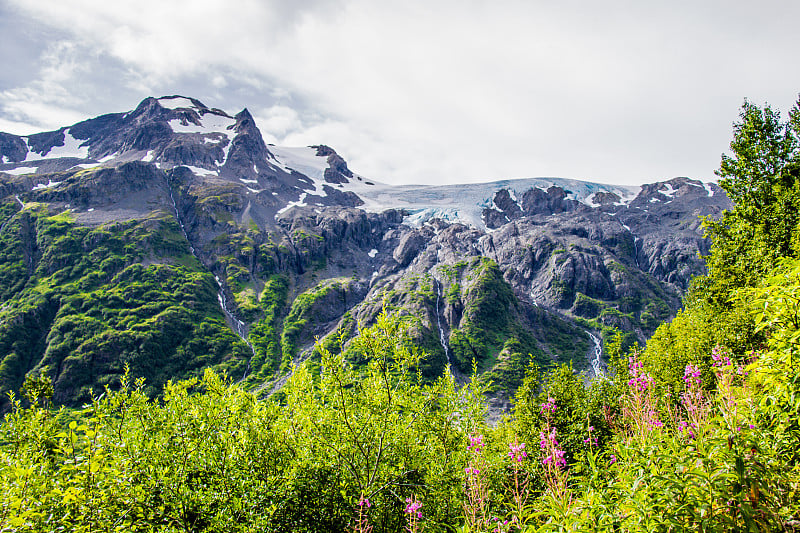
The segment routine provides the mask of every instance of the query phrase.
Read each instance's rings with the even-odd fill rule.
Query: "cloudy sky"
[[[356,172],[387,183],[450,183],[522,177],[553,176],[632,185],[680,175],[712,180],[744,98],[786,111],[797,100],[800,84],[797,54],[800,50],[800,1],[673,0],[669,2],[572,0],[455,0],[89,0],[0,0],[0,131],[22,134],[56,128],[104,113],[131,110],[146,96],[182,94],[233,113],[247,106],[268,142],[287,145],[327,144],[336,149]]]

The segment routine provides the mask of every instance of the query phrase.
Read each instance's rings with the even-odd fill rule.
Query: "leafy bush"
[[[738,204],[711,233],[714,240],[708,277],[695,281],[684,311],[657,331],[642,353],[635,346],[626,355],[622,336],[605,335],[613,372],[586,385],[569,364],[554,368],[541,379],[537,365],[527,367],[511,414],[492,427],[485,425],[484,384],[475,378],[460,388],[449,375],[432,382],[422,377],[422,353],[407,334],[407,321],[381,314],[373,327],[363,329],[343,353],[318,343],[316,365],[294,366],[280,398],[260,400],[209,369],[198,371],[231,351],[227,339],[213,336],[217,323],[204,318],[198,334],[187,340],[195,312],[213,304],[215,285],[210,276],[185,265],[135,265],[116,253],[84,254],[92,266],[112,258],[108,270],[87,279],[57,254],[82,254],[85,239],[108,242],[108,235],[72,227],[68,218],[26,211],[5,216],[24,234],[23,217],[34,226],[42,251],[29,286],[2,311],[19,319],[2,322],[0,383],[21,385],[25,401],[8,393],[10,410],[0,425],[0,531],[458,531],[462,532],[535,531],[794,531],[800,524],[800,362],[800,263],[796,220],[790,212],[800,194],[796,136],[800,115],[796,107],[789,125],[779,125],[771,112],[746,105],[732,145],[736,157],[723,159],[721,182]],[[520,379],[528,341],[512,326],[513,298],[492,262],[478,260],[471,282],[488,290],[466,300],[471,323],[453,334],[485,365],[489,347],[502,348],[507,366],[497,365],[497,377]],[[99,396],[93,395],[90,366],[74,360],[106,349],[125,354],[132,364],[155,357],[211,355],[197,359],[197,376],[180,382],[167,381],[158,400],[142,378],[132,384],[127,370]],[[72,369],[74,387],[84,387],[88,403],[82,410],[54,409],[51,402],[64,384],[50,382],[46,371],[24,375],[36,342],[47,342],[50,356]],[[276,325],[287,289],[281,278],[273,278],[260,303]],[[293,305],[286,323],[295,342],[318,295],[313,291]],[[769,253],[754,271],[746,271],[738,256],[756,258],[767,245]],[[782,211],[791,218],[788,226],[770,226],[771,216]],[[264,324],[264,344],[277,343],[275,330]],[[186,310],[175,309],[174,293],[191,303]],[[92,350],[73,341],[88,332]],[[212,346],[192,345],[207,334],[211,331]],[[108,245],[123,254],[124,242]],[[135,368],[154,369],[153,361]],[[69,291],[53,288],[64,281]]]

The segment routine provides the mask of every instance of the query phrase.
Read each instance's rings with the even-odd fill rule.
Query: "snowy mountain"
[[[144,99],[134,111],[105,115],[53,131],[24,136],[0,132],[0,240],[6,251],[0,262],[0,370],[0,388],[13,391],[30,370],[52,373],[60,402],[77,402],[101,383],[114,382],[124,361],[157,385],[172,376],[163,373],[164,358],[173,361],[170,372],[179,378],[206,366],[221,366],[250,386],[273,391],[294,363],[313,357],[314,338],[352,337],[385,306],[411,317],[413,334],[431,355],[423,371],[430,377],[442,373],[447,364],[461,377],[476,359],[480,371],[500,384],[496,397],[508,398],[529,359],[545,366],[569,358],[590,374],[602,372],[602,364],[591,365],[598,335],[615,327],[640,340],[678,309],[691,277],[703,271],[698,253],[707,253],[699,216],[717,216],[731,204],[717,185],[681,177],[633,188],[548,177],[445,186],[390,186],[354,173],[341,156],[328,146],[284,147],[267,145],[248,110],[232,115],[183,96]],[[205,293],[177,292],[166,299],[180,311],[208,304],[166,341],[131,341],[129,320],[109,321],[110,310],[90,321],[72,300],[86,298],[101,309],[117,301],[107,295],[141,276],[156,289],[191,274]],[[156,307],[140,304],[140,326],[159,339],[166,327]],[[199,348],[197,338],[224,339],[221,327],[237,335]],[[80,316],[89,321],[80,334],[65,332]],[[37,333],[21,342],[19,324],[25,324]],[[203,334],[195,322],[209,324]]]
[[[530,214],[529,204],[539,201],[552,188],[549,210],[556,212],[573,210],[580,205],[595,208],[629,206],[641,191],[642,187],[618,186],[555,178],[536,178],[447,186],[389,186],[353,173],[339,154],[325,146],[299,147],[267,146],[248,111],[232,116],[218,109],[210,109],[197,100],[179,96],[146,99],[132,112],[106,115],[57,130],[28,136],[16,136],[0,132],[0,173],[39,176],[79,169],[113,168],[123,163],[134,161],[149,162],[162,171],[184,166],[198,177],[223,180],[237,186],[258,211],[259,221],[267,226],[293,207],[322,207],[332,205],[359,206],[374,213],[397,207],[408,213],[408,222],[417,225],[433,218],[462,223],[478,228],[494,228],[512,215],[504,210]],[[656,196],[647,196],[645,202],[669,202],[678,191],[666,183]],[[39,189],[57,186],[60,182],[37,182],[33,186]],[[713,185],[689,182],[705,188],[709,197],[714,195]]]

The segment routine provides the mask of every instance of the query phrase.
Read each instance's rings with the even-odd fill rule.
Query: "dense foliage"
[[[295,366],[279,398],[260,400],[209,369],[201,378],[167,384],[160,399],[151,399],[142,380],[131,383],[126,373],[119,388],[111,387],[80,411],[56,410],[49,405],[53,390],[47,377],[28,374],[20,397],[9,395],[13,407],[0,428],[0,531],[481,531],[793,531],[800,528],[800,358],[800,265],[798,233],[798,107],[783,124],[778,113],[746,103],[734,131],[733,156],[724,156],[719,176],[737,205],[718,222],[706,221],[713,244],[707,276],[694,282],[682,314],[660,328],[645,348],[626,351],[624,338],[607,339],[606,352],[611,357],[610,374],[588,384],[567,365],[540,375],[536,364],[529,365],[510,416],[492,427],[485,424],[484,385],[477,379],[460,388],[448,373],[434,382],[422,376],[424,354],[407,336],[414,322],[385,314],[341,351],[328,340],[318,345],[314,371],[306,364]],[[505,324],[504,288],[488,263],[476,281],[495,288],[490,299],[474,301],[473,306],[498,306],[492,322],[459,332],[472,344],[498,344],[519,333]],[[292,343],[300,333],[311,305],[329,289],[320,286],[286,316],[289,335],[253,337],[257,344]],[[284,304],[286,285],[274,277],[264,309],[265,320],[278,321],[274,309]],[[514,349],[524,349],[528,339],[518,336]],[[266,365],[281,365],[256,353]],[[189,275],[172,268],[171,275]]]
[[[136,376],[145,377],[147,394],[155,397],[169,378],[201,376],[205,367],[242,375],[250,353],[246,345],[230,331],[217,302],[217,287],[214,278],[192,255],[174,218],[167,216],[90,228],[73,223],[69,210],[55,216],[40,204],[30,203],[21,208],[12,197],[2,212],[6,217],[0,237],[0,347],[0,413],[8,407],[6,392],[18,390],[29,371],[55,376],[55,398],[59,404],[82,405],[107,384],[118,385],[125,363]],[[163,258],[151,264],[152,257]]]

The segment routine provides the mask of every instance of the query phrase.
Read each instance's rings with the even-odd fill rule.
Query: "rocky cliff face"
[[[385,186],[353,173],[339,154],[325,145],[293,149],[266,145],[247,109],[233,116],[186,97],[147,98],[132,112],[106,115],[65,128],[25,137],[0,133],[0,291],[0,390],[17,390],[29,371],[47,372],[55,379],[58,399],[66,403],[82,401],[104,384],[114,384],[126,363],[156,389],[168,378],[189,376],[207,366],[221,367],[246,385],[267,392],[276,390],[293,363],[314,357],[315,337],[330,349],[338,349],[366,325],[384,308],[407,316],[412,334],[430,355],[422,365],[425,376],[439,376],[448,365],[460,380],[476,363],[478,371],[494,381],[498,406],[507,400],[531,359],[544,366],[567,360],[592,375],[589,354],[595,351],[588,335],[618,329],[641,341],[676,311],[692,276],[703,272],[700,255],[708,252],[699,217],[718,215],[731,205],[719,187],[683,177],[633,188],[557,179],[530,179],[458,186]]]

